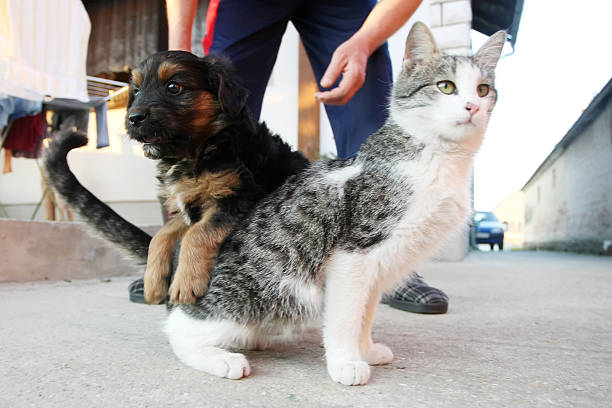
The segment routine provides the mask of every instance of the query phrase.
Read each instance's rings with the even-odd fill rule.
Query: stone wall
[[[471,26],[472,14],[470,0],[430,0],[430,5],[431,17],[430,26],[438,44],[442,51],[449,54],[458,55],[471,55]]]
[[[57,280],[88,279],[117,276],[144,274],[144,267],[139,266],[122,252],[101,238],[94,237],[82,223],[4,220],[0,219],[0,258],[2,262],[0,269],[0,282],[19,282],[41,280]],[[150,234],[155,233],[159,227],[143,227]]]
[[[524,189],[525,195],[526,213],[525,244],[527,248],[538,249],[549,249],[598,253],[612,253],[612,101],[608,100],[607,105],[594,121],[564,149],[559,150],[556,155]]]

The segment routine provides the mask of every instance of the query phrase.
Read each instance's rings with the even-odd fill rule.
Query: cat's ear
[[[440,52],[435,42],[433,35],[428,27],[423,22],[416,22],[412,27],[406,41],[406,46],[403,65],[405,69],[412,69],[415,65],[420,64],[434,56],[440,54]]]
[[[477,52],[474,56],[474,60],[476,64],[491,72],[495,70],[497,64],[507,37],[507,34],[503,31],[498,31],[490,37],[487,41]]]

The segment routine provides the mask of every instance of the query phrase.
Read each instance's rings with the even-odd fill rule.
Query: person
[[[206,20],[206,35],[203,40],[204,52],[224,55],[230,59],[243,83],[250,92],[247,103],[255,119],[259,119],[263,98],[287,24],[291,21],[300,36],[320,89],[314,96],[324,104],[332,129],[339,159],[354,156],[365,139],[383,125],[387,117],[387,106],[393,78],[386,40],[412,16],[422,0],[307,0],[281,1],[251,0],[210,0]],[[446,313],[449,298],[441,290],[431,287],[417,274],[413,272],[411,278],[382,301],[393,307],[417,313]],[[198,0],[166,0],[169,31],[169,49],[191,51],[191,36]]]

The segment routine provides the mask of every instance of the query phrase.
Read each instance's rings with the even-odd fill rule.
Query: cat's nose
[[[474,104],[470,102],[467,102],[465,108],[470,114],[471,117],[479,111],[479,106]]]

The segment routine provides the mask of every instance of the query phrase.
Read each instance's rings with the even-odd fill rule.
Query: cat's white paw
[[[343,361],[345,362],[332,363],[328,364],[328,372],[333,380],[344,385],[362,385],[368,382],[370,375],[370,368],[366,362],[362,361]]]
[[[392,361],[393,357],[393,353],[389,347],[381,343],[374,343],[366,353],[363,357],[370,365],[381,365],[388,364]]]
[[[223,353],[225,354],[214,357],[210,360],[210,373],[219,377],[233,379],[239,379],[250,375],[251,371],[248,361],[244,355],[239,353]]]

